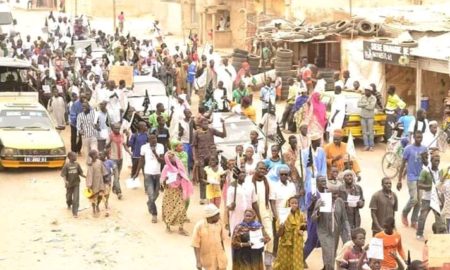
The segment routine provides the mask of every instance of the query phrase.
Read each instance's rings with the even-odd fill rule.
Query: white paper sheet
[[[320,200],[324,202],[324,205],[320,207],[320,212],[328,212],[328,213],[332,212],[332,193],[320,193]]]
[[[51,93],[51,90],[49,85],[42,85],[42,89],[44,92],[45,93]]]
[[[170,184],[176,181],[177,179],[177,173],[173,173],[169,172],[167,174],[167,178],[166,183],[169,184]]]
[[[310,182],[311,184],[311,192],[314,196],[316,194],[317,190],[317,185],[316,178],[311,178]]]
[[[278,211],[279,222],[280,224],[284,224],[288,217],[291,210],[292,209],[288,207],[286,208],[282,207],[284,208],[279,208]]]
[[[250,241],[252,244],[251,248],[254,249],[259,249],[264,247],[263,236],[262,229],[260,229],[253,231],[249,231]]]
[[[350,207],[357,207],[357,203],[359,202],[360,198],[359,194],[358,196],[352,195],[348,195],[347,200],[349,208]]]
[[[369,249],[367,252],[367,257],[381,260],[384,260],[384,254],[383,239],[376,238],[372,238],[369,245]]]

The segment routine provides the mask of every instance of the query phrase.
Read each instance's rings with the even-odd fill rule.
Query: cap
[[[205,208],[205,218],[209,218],[214,216],[220,213],[219,209],[213,204],[208,204]]]

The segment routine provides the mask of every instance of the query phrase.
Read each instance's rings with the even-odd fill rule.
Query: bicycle
[[[391,137],[388,141],[386,152],[383,156],[382,161],[382,170],[385,177],[393,178],[398,176],[403,157],[403,152],[404,148],[402,144],[402,138],[397,136],[398,131],[394,131]]]

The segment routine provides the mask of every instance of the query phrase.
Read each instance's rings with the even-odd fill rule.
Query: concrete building
[[[72,14],[84,14],[88,16],[103,17],[117,17],[122,10],[125,14],[125,18],[132,17],[150,16],[159,21],[165,32],[170,32],[174,34],[181,34],[182,24],[182,11],[180,1],[174,0],[92,0],[66,0],[65,6],[66,8],[66,12]]]

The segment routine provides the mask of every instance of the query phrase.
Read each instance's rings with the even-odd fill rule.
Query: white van
[[[10,6],[2,1],[0,1],[0,35],[9,35],[13,33],[14,31],[15,20],[14,20]]]

